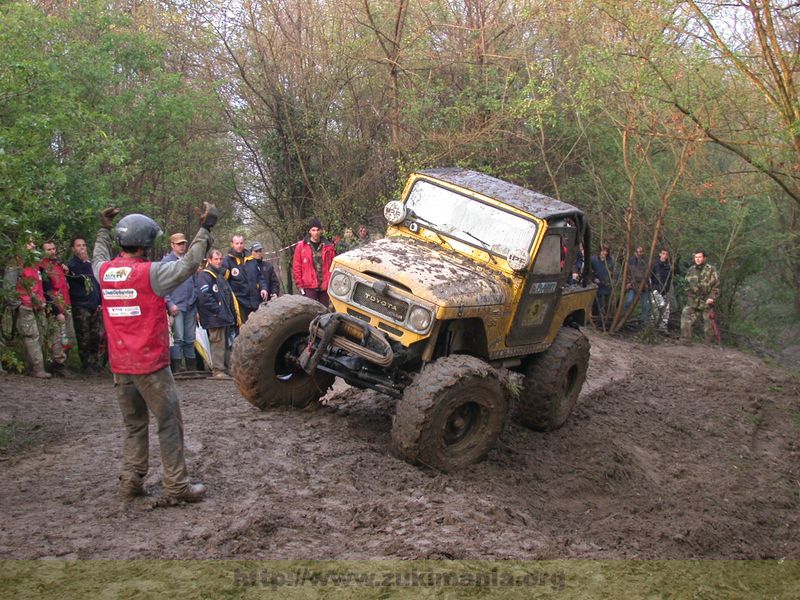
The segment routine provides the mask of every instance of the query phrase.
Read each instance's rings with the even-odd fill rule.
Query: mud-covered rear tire
[[[318,371],[312,376],[306,373],[293,361],[307,344],[309,324],[317,316],[327,312],[326,307],[316,301],[297,295],[285,295],[271,301],[250,315],[234,342],[231,358],[231,372],[237,387],[242,396],[255,406],[263,410],[280,406],[304,407],[326,393],[333,383],[334,376]]]
[[[588,339],[580,330],[569,327],[562,327],[553,344],[545,351],[529,358],[525,364],[525,378],[523,390],[514,403],[512,417],[523,426],[539,431],[550,431],[560,428],[566,421],[573,409],[586,377],[589,362],[590,346]]]
[[[442,358],[427,366],[405,390],[403,397],[399,400],[393,421],[392,436],[394,454],[410,463],[426,465],[443,471],[452,471],[481,460],[495,444],[504,426],[508,407],[497,372],[488,364],[478,358],[463,355]]]

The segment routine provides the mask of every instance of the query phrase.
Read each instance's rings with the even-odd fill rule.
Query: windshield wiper
[[[407,217],[415,220],[424,224],[428,226],[429,230],[433,232],[439,239],[442,243],[446,244],[453,250],[455,250],[449,242],[435,229],[441,226],[428,220],[418,215],[411,209],[407,207]]]
[[[465,231],[461,231],[464,235],[468,236],[476,241],[481,245],[483,250],[486,251],[492,262],[496,264],[497,262],[491,251],[491,247],[488,243],[469,232]]]

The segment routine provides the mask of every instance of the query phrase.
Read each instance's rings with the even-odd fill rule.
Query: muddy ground
[[[208,498],[200,504],[168,506],[162,502],[157,442],[151,429],[151,471],[145,483],[150,496],[127,503],[118,499],[116,474],[121,460],[121,423],[110,378],[42,381],[16,375],[0,375],[0,511],[0,558],[141,559],[145,558],[338,559],[389,558],[554,559],[558,558],[727,559],[800,557],[800,384],[795,376],[735,350],[664,343],[654,346],[591,334],[592,356],[589,377],[574,414],[562,430],[544,435],[508,422],[498,446],[485,461],[456,474],[442,474],[411,466],[389,455],[392,402],[385,396],[337,385],[318,410],[260,412],[241,398],[232,382],[179,381],[191,475],[208,486]]]

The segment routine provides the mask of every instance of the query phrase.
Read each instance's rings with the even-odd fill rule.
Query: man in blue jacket
[[[193,370],[196,359],[194,344],[196,336],[197,298],[194,277],[194,273],[165,297],[168,312],[173,317],[173,342],[170,348],[171,368],[174,373],[185,371],[187,367]],[[174,233],[170,238],[171,252],[162,259],[162,264],[177,261],[186,254],[188,243],[186,236],[182,233]],[[185,357],[186,366],[182,363]]]
[[[594,283],[598,286],[596,294],[595,303],[602,328],[605,331],[607,324],[607,318],[608,306],[612,290],[613,280],[614,274],[613,261],[610,255],[610,248],[606,245],[601,245],[599,249],[598,254],[591,257],[593,279]]]
[[[223,258],[223,265],[227,272],[226,277],[238,304],[241,323],[245,323],[250,314],[259,308],[260,301],[268,299],[266,285],[260,272],[253,264],[248,265],[254,258],[246,251],[244,236],[238,234],[232,236],[230,249],[227,256]]]
[[[251,288],[250,293],[251,303],[257,306],[264,300],[277,298],[280,292],[280,283],[272,265],[268,261],[263,259],[264,252],[262,244],[256,241],[251,244],[250,249],[250,256],[253,259],[245,263],[245,267],[248,271],[248,278],[256,282],[256,285]]]
[[[197,285],[199,316],[201,325],[207,330],[211,349],[212,379],[231,379],[226,372],[227,347],[230,328],[239,324],[238,313],[238,303],[225,276],[226,269],[223,264],[222,251],[213,248],[208,254],[208,265],[197,276]]]
[[[92,264],[89,258],[87,244],[84,238],[77,237],[72,240],[71,248],[73,255],[67,263],[67,281],[69,286],[73,317],[73,321],[78,347],[78,352],[85,372],[90,375],[96,375],[100,374],[99,348],[102,329],[102,319],[100,287],[92,271]]]

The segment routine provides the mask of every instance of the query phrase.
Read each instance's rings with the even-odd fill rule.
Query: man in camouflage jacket
[[[706,343],[710,343],[713,337],[712,314],[715,303],[719,296],[719,277],[715,269],[710,265],[706,263],[706,255],[704,251],[699,251],[694,254],[694,265],[688,269],[685,278],[685,286],[687,294],[687,303],[683,310],[681,318],[681,343],[691,344],[693,326],[701,314],[704,321],[704,336]]]

